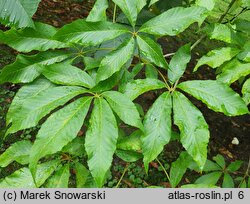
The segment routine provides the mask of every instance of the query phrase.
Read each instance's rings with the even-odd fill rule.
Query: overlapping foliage
[[[131,0],[113,0],[127,18],[128,24],[115,23],[115,15],[111,23],[105,13],[110,2],[97,0],[87,19],[79,19],[59,29],[42,23],[33,23],[29,18],[20,20],[18,16],[12,17],[19,9],[17,1],[15,11],[10,11],[6,3],[0,6],[7,9],[8,17],[0,12],[2,22],[8,21],[8,25],[14,24],[24,29],[12,28],[5,32],[0,31],[0,41],[21,52],[14,63],[4,67],[0,74],[0,83],[25,83],[14,98],[7,115],[7,131],[5,137],[10,137],[12,133],[42,124],[34,142],[21,141],[11,145],[0,157],[0,166],[4,167],[13,161],[20,163],[23,167],[1,181],[0,187],[41,187],[67,187],[70,175],[70,168],[76,169],[76,187],[103,187],[112,162],[114,154],[130,163],[142,158],[147,172],[151,161],[156,159],[173,137],[173,123],[179,128],[179,140],[185,149],[176,162],[171,165],[170,182],[173,187],[177,186],[188,167],[188,162],[195,162],[198,169],[203,170],[207,160],[207,148],[209,141],[209,129],[205,119],[199,109],[192,104],[187,95],[191,95],[204,103],[211,109],[229,116],[248,114],[249,92],[249,78],[243,86],[243,98],[230,88],[229,84],[249,75],[249,42],[242,46],[242,41],[248,41],[249,29],[244,29],[250,22],[246,19],[242,20],[237,18],[227,23],[220,24],[223,19],[202,28],[210,38],[226,42],[228,46],[211,51],[199,60],[195,70],[205,63],[214,68],[220,67],[217,80],[194,80],[179,83],[191,58],[192,45],[187,44],[179,48],[168,63],[165,58],[161,47],[157,42],[157,37],[178,35],[196,22],[200,27],[206,18],[214,17],[214,1],[196,1],[196,4],[185,7],[174,7],[149,20],[138,26],[137,22],[142,11],[156,2],[152,0],[148,6],[146,0],[135,1]],[[163,90],[144,117],[140,116],[138,105],[133,101],[141,95],[151,90]],[[121,133],[123,124],[137,129],[130,137]],[[77,136],[83,125],[87,129],[83,138]],[[70,155],[71,159],[60,159],[64,153]],[[142,69],[145,65],[146,75],[143,79]],[[18,1],[25,8],[25,1]],[[36,54],[28,54],[35,49]],[[82,163],[83,157],[88,159]],[[180,170],[179,177],[175,174]]]

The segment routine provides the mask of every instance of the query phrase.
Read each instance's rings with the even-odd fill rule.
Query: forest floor
[[[245,162],[239,173],[244,174],[248,165],[250,154],[250,115],[246,115],[237,117],[228,117],[222,114],[211,111],[201,102],[189,96],[188,96],[193,103],[201,110],[209,126],[210,134],[209,151],[208,158],[210,159],[215,155],[220,154],[224,156],[227,162],[231,162],[237,160],[241,160]],[[93,1],[71,0],[42,0],[34,17],[35,20],[47,23],[56,27],[60,27],[77,19],[86,17],[88,14],[93,4]],[[167,179],[164,174],[163,170],[157,162],[152,162],[148,177],[145,173],[142,162],[138,162],[129,165],[128,169],[119,187],[143,187],[155,185],[168,187]],[[196,79],[215,79],[215,71],[208,67],[204,66],[194,73],[192,71],[200,54],[204,54],[212,48],[216,46],[216,42],[213,43],[205,41],[195,48],[194,53],[182,81]],[[3,135],[5,131],[5,116],[12,99],[19,87],[9,84],[0,85],[0,135]],[[195,33],[190,30],[176,37],[166,37],[159,40],[159,42],[162,46],[165,53],[175,52],[177,48],[189,42],[193,43],[199,38],[199,34]],[[174,161],[183,149],[179,143],[174,142],[166,146],[165,151],[159,156],[159,160],[163,163],[167,170],[170,162]],[[124,169],[127,164],[116,158],[114,161],[112,172],[113,174],[106,185],[108,187],[112,187],[116,185]],[[6,65],[14,61],[17,53],[8,47],[0,44],[0,69]],[[157,92],[149,92],[138,98],[136,102],[143,104],[143,108],[145,113],[159,95]],[[192,182],[199,174],[195,175],[188,175],[184,179],[184,183]],[[240,84],[234,83],[231,87],[240,94]],[[29,136],[33,132],[24,132],[20,134],[23,138]],[[233,145],[232,141],[235,136],[239,141],[239,145]],[[0,151],[5,149],[7,144],[3,143],[0,147]],[[0,178],[9,173],[0,171]]]

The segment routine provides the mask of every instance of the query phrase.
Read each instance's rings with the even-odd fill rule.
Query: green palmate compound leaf
[[[50,178],[49,179],[47,185],[46,183],[46,188],[68,188],[68,186],[70,174],[69,164],[67,164],[65,165],[60,167],[59,169],[55,171],[54,175]]]
[[[0,22],[5,25],[10,26],[15,26],[19,28],[26,27],[32,27],[34,26],[33,22],[31,18],[34,14],[37,9],[38,5],[41,0],[32,0],[34,1],[26,0],[1,0],[0,3],[0,9],[1,7],[0,14]]]
[[[207,160],[204,166],[203,171],[206,172],[215,171],[219,171],[223,169],[216,163],[209,160]],[[189,167],[188,168],[192,170],[194,170],[198,172],[200,172],[200,170],[196,162],[191,162]]]
[[[232,177],[227,173],[225,173],[223,179],[222,188],[234,188],[234,182]]]
[[[247,7],[250,7],[250,1],[248,0],[242,0],[243,5]]]
[[[241,44],[242,39],[238,36],[234,30],[227,25],[217,23],[219,24],[211,24],[205,27],[204,31],[206,32],[210,39],[213,39],[221,41],[232,44]]]
[[[243,61],[246,62],[250,62],[250,52],[248,51],[244,51],[242,52],[237,55],[238,59]]]
[[[135,103],[135,105],[140,115],[140,116],[144,117],[145,114],[143,109],[141,105],[137,103]]]
[[[164,146],[170,141],[172,132],[171,129],[171,120],[172,106],[171,95],[167,92],[165,92],[157,99],[149,110],[145,117],[144,121],[145,133],[142,138],[142,149],[144,157],[143,159],[146,172],[148,171],[148,166],[150,162],[157,158],[157,157],[162,151]]]
[[[144,65],[144,63],[139,63],[137,64],[133,67],[133,68],[131,72],[131,79],[135,78],[136,77],[139,72],[140,74],[140,72],[142,69]]]
[[[140,151],[141,149],[142,144],[141,141],[142,131],[138,130],[134,132],[130,135],[128,136],[119,137],[117,143],[117,149],[125,150]]]
[[[30,169],[34,178],[35,173],[36,171],[37,163],[39,159],[47,155],[53,154],[59,151],[76,137],[82,126],[85,118],[89,109],[92,98],[90,97],[85,97],[77,100],[51,115],[42,126],[38,133],[30,154]]]
[[[238,170],[239,170],[239,169],[241,166],[243,162],[238,160],[237,161],[230,163],[228,167],[227,168],[228,171],[230,172],[234,172]]]
[[[187,81],[182,83],[178,85],[178,89],[179,88],[205,103],[209,108],[217,112],[222,112],[226,115],[229,116],[233,116],[246,114],[249,112],[247,107],[241,97],[228,86],[225,84],[215,80],[195,80],[191,81]]]
[[[218,171],[222,169],[218,164],[209,160],[207,160],[204,167],[203,171],[207,172],[212,171]]]
[[[21,88],[19,90],[15,96],[13,100],[7,115],[7,124],[9,124],[11,122],[10,115],[14,113],[15,112],[14,107],[18,108],[21,107],[24,101],[35,96],[48,89],[51,88],[55,87],[57,85],[52,84],[49,80],[43,78],[39,78],[32,83],[28,85],[25,85]]]
[[[57,167],[60,163],[61,162],[57,160],[53,160],[41,164],[37,166],[37,170],[36,177],[37,179],[35,184],[31,173],[29,169],[25,167],[18,170],[3,179],[0,183],[0,188],[34,188],[39,187],[47,180]]]
[[[13,28],[10,30],[5,32],[0,35],[0,42],[2,42],[8,45],[14,49],[20,52],[29,52],[33,50],[44,51],[49,50],[47,49],[64,48],[68,46],[68,45],[62,42],[52,39],[52,38],[58,30],[52,26],[46,24],[40,23],[35,23],[35,27],[34,28],[30,28],[20,29],[18,30]]]
[[[151,62],[158,66],[163,68],[167,68],[168,66],[166,61],[164,58],[162,50],[160,46],[155,41],[148,37],[140,35],[140,37],[138,34],[137,38],[137,42],[139,47],[139,51]]]
[[[108,6],[108,1],[106,0],[96,0],[96,1],[93,7],[86,20],[87,21],[93,22],[102,21],[106,21],[106,9],[107,9],[109,5]]]
[[[249,42],[245,44],[242,52],[237,55],[238,59],[243,61],[246,62],[250,62],[250,42]]]
[[[234,26],[236,26],[236,29],[242,31],[240,32],[245,32],[246,34],[250,34],[249,25],[250,27],[250,21],[242,19],[236,19],[234,22]],[[249,47],[249,42],[247,43],[248,45]]]
[[[133,81],[134,78],[140,73],[144,66],[144,63],[140,63],[136,64],[132,69],[130,73],[128,70],[129,69],[124,69],[124,71],[121,79],[119,85],[119,90],[120,92],[124,92],[125,87],[127,83]]]
[[[125,85],[129,82],[133,80],[132,74],[126,69],[124,67],[123,72],[120,78],[119,83],[118,90],[121,92],[125,91],[124,90]]]
[[[134,162],[142,158],[143,156],[142,154],[135,151],[131,151],[127,150],[117,149],[115,153],[117,157],[118,156],[121,159],[126,162]]]
[[[63,147],[62,152],[70,154],[74,156],[81,156],[85,154],[85,147],[84,149],[85,138],[83,137],[77,137],[65,146]]]
[[[136,99],[136,98],[142,94],[151,90],[153,90],[165,88],[165,84],[161,81],[156,79],[152,79],[148,78],[149,79],[139,79],[132,81],[127,84],[126,85],[124,89],[124,94],[126,95],[132,100]]]
[[[250,79],[246,80],[246,81],[243,85],[242,89],[243,99],[247,105],[250,104]]]
[[[62,51],[50,51],[46,52],[42,52],[35,55],[28,56],[24,55],[18,55],[16,61],[12,64],[6,66],[1,70],[0,75],[0,83],[10,82],[15,83],[27,83],[31,82],[35,79],[40,75],[41,68],[45,66],[45,65],[49,65],[58,62],[63,61],[63,60],[68,58],[69,54]]]
[[[232,1],[228,0],[221,1],[215,0],[215,6],[213,10],[214,11],[210,13],[211,17],[209,20],[211,19],[211,20],[216,22],[217,21],[220,19],[220,21],[224,24],[228,23],[232,19],[232,15],[234,18],[235,14],[238,18],[238,12],[240,12],[241,11],[242,3],[241,1],[236,1],[232,2]],[[229,9],[228,12],[225,13],[225,12],[228,8]],[[221,17],[222,15],[223,17],[223,18]],[[232,3],[231,5],[231,1]]]
[[[11,162],[16,161],[19,163],[23,165],[28,163],[29,161],[30,150],[32,146],[32,144],[30,141],[24,140],[22,141],[20,141],[13,144],[8,148],[5,151],[5,152],[0,155],[0,166],[3,167],[4,167],[8,166]]]
[[[70,24],[66,25],[63,27],[56,33],[55,38],[57,40],[64,42],[79,43],[85,45],[98,45],[104,42],[105,41],[113,39],[125,33],[129,33],[129,29],[124,26],[105,21],[99,22],[88,22],[84,20],[80,19],[79,19]]]
[[[178,185],[186,171],[192,161],[193,161],[189,154],[186,152],[182,152],[177,160],[171,164],[170,175],[170,179],[171,187],[175,188]]]
[[[85,66],[85,70],[91,70],[99,67],[100,65],[100,63],[102,59],[100,58],[85,57],[83,58]]]
[[[72,66],[70,62],[66,62],[62,63],[59,63],[44,67],[43,67],[42,71],[41,71],[44,76],[51,81],[56,84],[66,85],[75,86],[81,86],[89,88],[92,88],[95,84],[94,80],[84,71],[74,66]]]
[[[215,5],[215,1],[217,0],[196,0],[195,3],[197,6],[205,7],[207,10],[212,11]]]
[[[92,92],[96,92],[99,93],[110,90],[114,87],[116,86],[119,81],[120,77],[120,73],[118,72],[117,72],[114,74],[109,78],[103,81],[100,81],[96,86],[91,89]]]
[[[114,51],[110,53],[101,61],[99,69],[98,68],[96,79],[97,83],[101,81],[105,80],[111,76],[115,73],[119,71],[131,58],[132,57],[134,52],[135,42],[134,38],[131,38],[118,47],[117,50]]]
[[[0,188],[35,188],[36,186],[34,182],[31,174],[29,169],[27,168],[23,168],[16,171],[10,175],[4,178],[5,179],[0,182]]]
[[[141,129],[142,130],[144,129],[142,124],[141,121],[139,113],[135,105],[126,95],[119,92],[113,91],[109,91],[103,93],[104,98],[107,100],[110,106],[113,110],[119,117],[123,122],[127,124]]]
[[[109,54],[111,52],[117,49],[122,43],[126,43],[128,39],[129,39],[133,36],[132,35],[131,31],[128,31],[128,32],[117,37],[113,39],[103,42],[95,52],[94,54],[94,58],[98,59],[103,58]],[[128,26],[125,28],[129,28]],[[120,25],[122,24],[117,24]]]
[[[184,95],[179,92],[174,92],[173,97],[174,123],[179,127],[180,131],[180,139],[182,144],[186,150],[189,154],[197,163],[201,170],[204,166],[206,161],[207,155],[207,146],[209,139],[209,133],[208,126],[202,114]]]
[[[142,26],[139,31],[140,32],[144,32],[149,33],[155,35],[161,35],[159,36],[168,35],[173,36],[178,34],[182,32],[192,24],[196,22],[197,22],[201,24],[205,18],[207,14],[207,12],[205,8],[193,6],[193,7],[186,8],[180,7],[172,8],[156,17],[155,17],[144,24]]]
[[[249,13],[250,15],[250,13],[248,9],[244,10],[244,12],[239,16],[240,17],[238,18],[246,21],[250,21]],[[238,11],[239,11],[239,10],[238,9]],[[248,30],[249,30],[249,29],[248,28]]]
[[[221,155],[219,154],[213,157],[214,162],[215,160],[217,164],[223,169],[224,169],[226,165],[224,157]]]
[[[75,164],[76,176],[76,184],[77,188],[82,188],[86,187],[86,183],[88,182],[90,176],[91,176],[89,171],[88,170],[85,166],[78,162]]]
[[[207,174],[200,177],[195,181],[195,184],[201,184],[212,185],[216,185],[216,184],[221,176],[222,174],[222,172],[214,172]]]
[[[169,81],[172,83],[174,83],[178,80],[179,80],[181,76],[182,76],[185,71],[186,67],[189,62],[191,58],[191,53],[190,44],[188,44],[183,46],[175,53],[175,54],[171,60],[169,65],[168,74]]]
[[[111,0],[116,4],[117,4],[126,16],[128,19],[131,25],[134,27],[136,23],[137,17],[142,8],[146,5],[147,1],[145,0],[135,0],[137,1],[131,0]]]
[[[37,166],[36,179],[36,186],[39,187],[45,182],[56,169],[60,163],[61,161],[56,159],[54,160],[53,160],[40,164]],[[34,182],[34,179],[33,180]]]
[[[71,87],[64,86],[60,87],[49,87],[51,86],[45,87],[39,86],[40,84],[36,87],[36,83],[28,86],[24,86],[15,97],[7,115],[7,125],[12,123],[6,134],[17,132],[19,130],[21,130],[36,126],[41,119],[48,114],[53,110],[59,106],[63,105],[71,99],[78,95],[86,92],[86,90],[82,88],[73,86]],[[33,88],[38,91],[37,93],[33,92],[30,96],[28,94],[27,96],[23,93],[29,93],[27,92]]]
[[[197,71],[199,67],[206,64],[213,68],[216,68],[220,66],[225,62],[230,60],[240,52],[240,50],[236,48],[228,47],[224,47],[222,48],[216,49],[209,52],[206,55],[199,59],[197,64],[194,69],[194,71]]]
[[[91,116],[90,120],[90,124],[86,134],[85,144],[85,148],[88,156],[88,163],[89,169],[99,188],[103,185],[105,181],[106,175],[111,165],[113,159],[113,155],[115,151],[118,135],[118,129],[116,120],[113,114],[111,109],[108,104],[105,100],[101,98],[97,98],[95,101],[93,110]]]
[[[246,76],[250,74],[250,63],[245,63],[241,62],[235,58],[236,59],[232,60],[224,65],[222,67],[222,73],[217,76],[217,79],[222,82],[227,84],[231,84],[236,81],[242,77]]]
[[[146,78],[149,78],[158,79],[158,72],[156,68],[151,64],[146,64],[145,68],[145,72]]]

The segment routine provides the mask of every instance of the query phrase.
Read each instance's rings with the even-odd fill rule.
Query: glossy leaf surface
[[[209,133],[208,126],[202,114],[184,95],[179,92],[175,92],[173,95],[173,103],[174,119],[174,123],[179,127],[180,131],[180,140],[182,144],[189,154],[197,163],[201,170],[204,166],[206,161],[207,155],[207,147],[209,139]]]
[[[106,178],[106,174],[110,167],[113,159],[113,155],[116,148],[116,144],[118,136],[118,129],[116,120],[113,114],[111,109],[108,104],[104,99],[98,98],[95,101],[93,110],[91,114],[90,123],[86,135],[85,143],[85,147],[88,157],[88,163],[89,169],[98,186],[101,187],[104,183]]]

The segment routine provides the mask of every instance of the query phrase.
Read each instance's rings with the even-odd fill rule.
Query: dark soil
[[[250,115],[246,115],[237,117],[228,117],[222,114],[211,111],[205,105],[199,101],[186,94],[190,99],[202,112],[209,126],[211,136],[209,144],[209,159],[219,153],[223,155],[228,161],[243,160],[246,166],[249,160],[250,152]],[[45,22],[54,26],[60,27],[77,19],[86,17],[88,14],[93,4],[93,1],[71,0],[42,0],[34,17],[35,20]],[[217,46],[215,42],[211,44],[211,41],[204,41],[195,49],[193,58],[187,69],[182,81],[198,79],[215,79],[215,72],[210,68],[204,66],[197,72],[193,74],[192,70],[200,53],[201,55],[205,53],[213,47]],[[199,38],[200,34],[194,33],[191,28],[189,31],[179,36],[160,39],[159,42],[162,46],[165,54],[166,53],[176,52],[177,48],[189,42],[193,43]],[[0,98],[5,98],[0,103],[2,109],[0,109],[0,131],[4,126],[4,119],[3,117],[14,93],[18,87],[7,84],[1,86]],[[175,160],[182,149],[181,145],[176,142],[166,146],[165,152],[161,156],[161,158],[169,162]],[[145,113],[159,95],[161,92],[150,92],[145,94],[137,99],[137,102],[141,104]],[[10,54],[0,53],[1,60],[0,63],[0,68],[9,63],[12,62],[16,53],[7,47],[8,46],[1,45],[0,49],[5,51]],[[164,183],[164,179],[157,177],[158,173],[156,176],[149,179],[150,185],[162,182]],[[231,87],[240,94],[240,84],[234,83]],[[157,164],[153,163],[150,171],[154,174],[158,168]],[[131,187],[135,187],[127,177],[124,186]],[[237,137],[239,141],[239,145],[234,145],[231,143],[234,137]],[[121,174],[118,168],[115,177],[117,180]],[[124,166],[125,164],[117,159],[118,165]],[[143,186],[147,186],[145,174],[143,177],[145,178]],[[141,168],[143,167],[142,163],[137,163]],[[1,56],[5,56],[4,60]]]
[[[77,19],[87,17],[89,12],[91,9],[93,2],[93,1],[72,0],[68,0],[62,1],[64,0],[42,0],[36,13],[33,18],[38,21],[45,22],[52,25],[56,27],[60,27]]]

